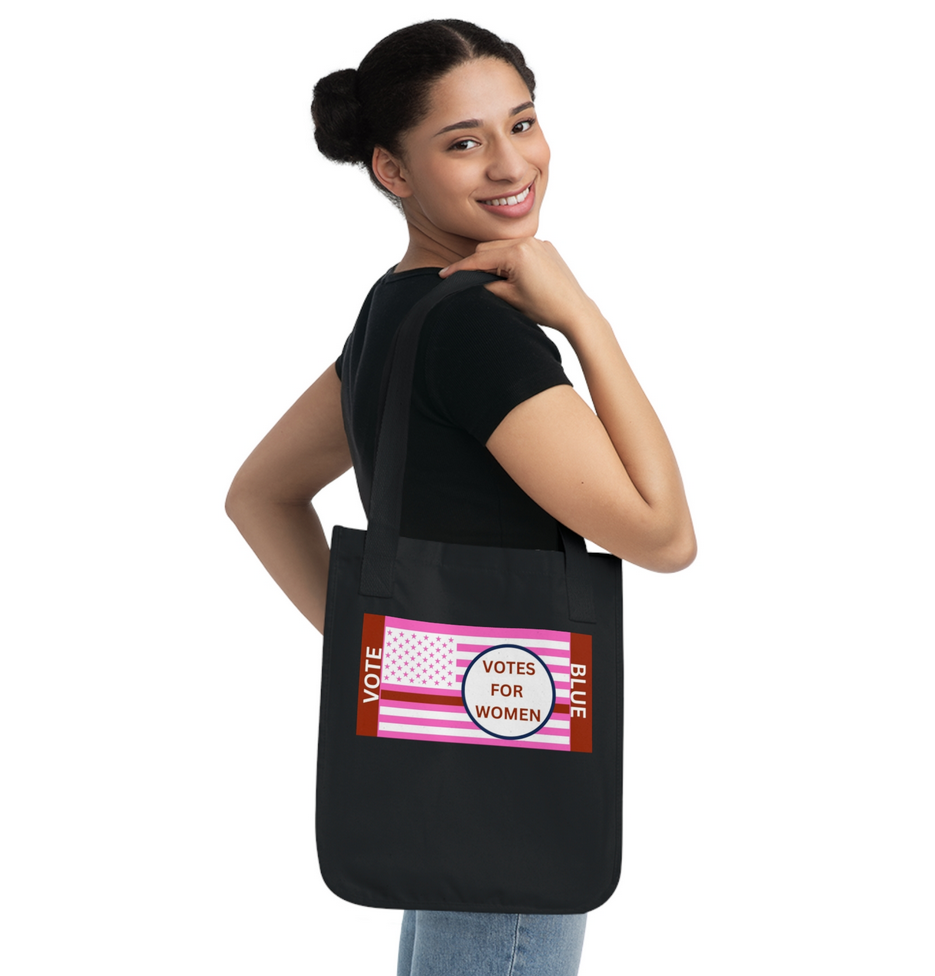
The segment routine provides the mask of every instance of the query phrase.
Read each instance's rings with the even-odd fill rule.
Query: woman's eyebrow
[[[482,127],[483,121],[476,119],[466,119],[447,126],[438,131],[435,136],[459,129],[468,129]],[[527,101],[511,109],[509,113],[510,117],[517,115],[521,112],[534,107],[533,101]]]

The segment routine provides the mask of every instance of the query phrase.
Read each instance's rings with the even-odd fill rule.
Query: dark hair
[[[396,200],[377,180],[370,167],[374,148],[377,144],[397,156],[401,155],[400,137],[425,117],[432,85],[454,67],[478,58],[495,58],[513,66],[529,89],[530,97],[534,98],[535,78],[518,47],[469,22],[449,19],[426,21],[399,30],[382,39],[363,59],[358,69],[339,70],[324,77],[315,85],[311,109],[318,148],[328,159],[364,166],[377,188]]]

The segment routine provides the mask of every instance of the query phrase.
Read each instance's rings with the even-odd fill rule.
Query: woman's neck
[[[396,273],[418,268],[433,267],[443,268],[473,253],[477,242],[441,232],[436,228],[427,231],[410,219],[408,223],[409,235],[409,244],[403,258],[395,268]]]

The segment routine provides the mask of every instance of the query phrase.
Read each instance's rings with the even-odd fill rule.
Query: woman
[[[695,558],[695,539],[679,472],[663,428],[631,371],[609,325],[552,246],[535,238],[551,155],[533,105],[535,79],[518,48],[473,25],[450,19],[415,25],[384,38],[355,70],[337,71],[317,84],[312,109],[319,149],[331,159],[365,165],[374,183],[401,208],[410,238],[403,259],[373,286],[340,359],[323,373],[254,450],[234,479],[226,506],[231,517],[278,584],[316,628],[323,630],[330,548],[311,502],[318,491],[352,466],[341,410],[341,380],[352,384],[358,463],[365,471],[372,462],[380,378],[395,327],[409,308],[442,279],[464,269],[494,272],[504,280],[466,291],[430,312],[419,343],[402,516],[402,536],[456,542],[558,550],[558,521],[631,563],[665,573],[682,569]],[[519,916],[447,912],[406,912],[398,962],[400,974],[546,973],[556,976],[577,972],[585,916]],[[579,359],[597,414],[570,387],[555,346],[535,322],[565,334]]]

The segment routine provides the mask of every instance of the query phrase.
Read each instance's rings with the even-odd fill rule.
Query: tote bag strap
[[[361,576],[360,593],[367,596],[390,597],[393,591],[394,571],[400,531],[404,474],[407,453],[412,387],[418,341],[424,321],[429,311],[442,300],[466,289],[500,279],[485,272],[457,272],[434,288],[414,305],[397,332],[384,375],[385,394],[379,427]],[[594,622],[595,618],[587,550],[583,538],[559,523],[565,558],[565,573],[570,619],[583,622]]]

